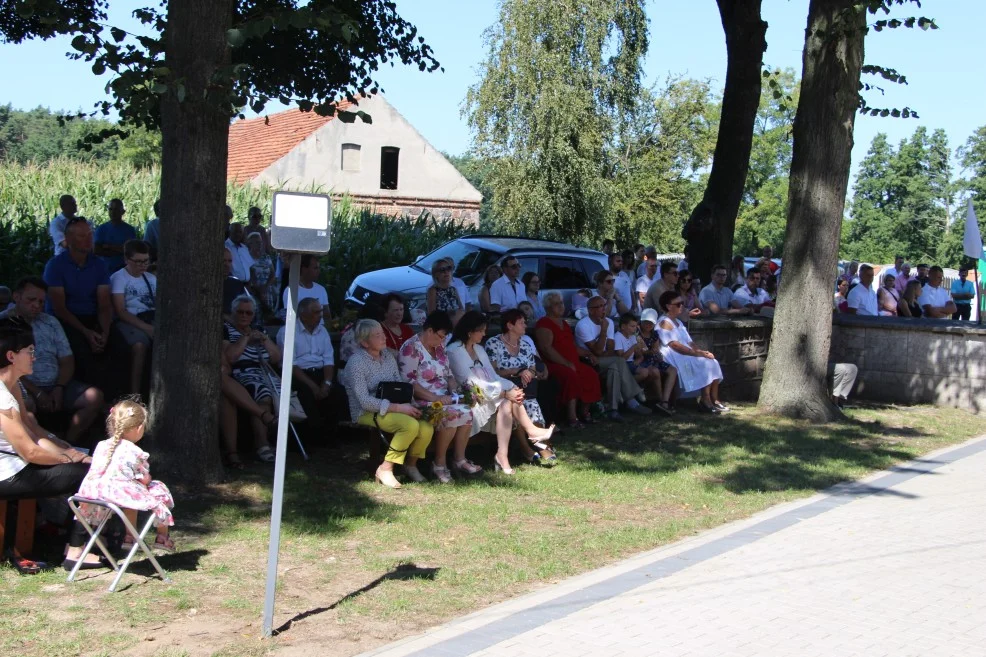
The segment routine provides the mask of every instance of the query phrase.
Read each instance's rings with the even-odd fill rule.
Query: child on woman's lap
[[[174,551],[174,544],[169,535],[169,527],[174,524],[171,512],[174,502],[168,488],[162,482],[151,479],[148,463],[148,454],[136,446],[143,436],[147,419],[147,409],[137,401],[126,399],[119,402],[111,409],[107,422],[107,434],[109,438],[99,443],[94,451],[92,465],[79,490],[79,496],[111,502],[123,508],[154,512],[157,535],[152,547],[166,551]],[[105,509],[91,505],[82,505],[80,512],[90,524],[100,521]],[[131,546],[136,537],[128,536],[123,547]]]

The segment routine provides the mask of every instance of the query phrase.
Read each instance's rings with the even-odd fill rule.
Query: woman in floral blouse
[[[399,352],[399,364],[401,375],[414,386],[415,404],[424,408],[437,401],[442,405],[442,416],[435,426],[435,454],[432,469],[436,478],[443,483],[451,483],[451,474],[446,464],[447,451],[450,444],[454,444],[453,469],[471,475],[480,473],[483,469],[468,460],[465,453],[472,426],[472,414],[469,405],[454,403],[450,393],[458,387],[453,377],[444,347],[447,335],[452,331],[452,321],[444,310],[436,310],[427,316],[420,334],[404,342]]]
[[[533,341],[526,334],[526,318],[519,309],[511,309],[502,314],[503,333],[489,339],[485,346],[491,362],[498,375],[510,379],[525,390],[524,406],[532,422],[541,427],[548,426],[534,391],[538,382],[548,378],[547,368],[542,364],[539,372],[537,366],[538,353]],[[549,448],[534,452],[526,442],[522,440],[518,443],[530,462],[540,459],[554,460],[554,450]]]

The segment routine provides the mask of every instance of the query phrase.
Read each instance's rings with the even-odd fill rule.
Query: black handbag
[[[408,404],[412,402],[413,398],[413,385],[408,382],[379,382],[376,392],[377,399],[385,399],[393,404]],[[373,419],[379,435],[383,443],[391,450],[390,442],[378,423],[378,413],[373,413]],[[409,447],[402,450],[393,450],[399,452],[404,453],[408,451]]]
[[[413,400],[413,384],[406,382],[382,382],[377,385],[376,396],[379,399],[385,399],[392,403],[399,404],[410,404]]]

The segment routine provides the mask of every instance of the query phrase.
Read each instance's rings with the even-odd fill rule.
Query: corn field
[[[122,199],[127,209],[125,220],[142,233],[144,224],[153,216],[153,204],[158,197],[160,186],[160,170],[156,168],[138,170],[127,164],[114,162],[97,164],[66,160],[54,160],[42,166],[4,163],[0,166],[0,284],[11,285],[24,275],[40,275],[46,261],[52,256],[52,246],[47,232],[48,222],[59,212],[58,199],[62,194],[72,194],[77,200],[80,215],[87,217],[97,225],[107,220],[106,205],[113,197]],[[393,218],[354,207],[344,198],[333,207],[332,250],[322,261],[322,283],[327,287],[333,308],[339,310],[345,291],[354,277],[366,271],[406,264],[443,243],[471,231],[450,220],[435,220],[429,215]],[[259,206],[269,221],[272,196],[277,188],[265,185],[260,187],[229,185],[226,201],[233,209],[236,220],[245,221],[248,207]],[[323,190],[311,188],[301,191],[318,192]]]

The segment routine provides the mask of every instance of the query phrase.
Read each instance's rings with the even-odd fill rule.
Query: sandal
[[[23,575],[32,575],[51,568],[46,562],[34,561],[21,556],[13,549],[9,549],[6,554],[10,562],[19,573]]]
[[[581,420],[575,419],[577,420],[571,421],[568,424],[569,428],[573,430],[581,430],[586,428],[586,426]]]
[[[239,457],[238,453],[234,452],[226,455],[223,460],[224,467],[231,470],[241,471],[245,470],[245,466]]]
[[[161,535],[158,535],[151,547],[154,549],[169,553],[174,552],[176,548],[174,542],[169,536],[165,536],[163,542],[161,539]]]
[[[669,416],[673,415],[675,411],[670,406],[668,402],[662,402],[654,403],[654,408]]]
[[[270,446],[265,446],[257,450],[256,455],[259,460],[264,463],[269,463],[273,464],[276,459],[275,455]]]

